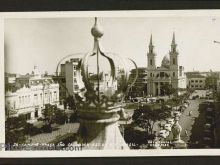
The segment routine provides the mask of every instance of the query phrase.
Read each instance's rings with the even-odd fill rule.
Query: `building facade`
[[[129,94],[129,96],[136,97],[144,96],[147,95],[147,68],[145,67],[139,67],[136,69],[132,69],[131,72],[131,81],[133,81],[136,75],[136,71],[138,74],[137,79],[134,84],[130,89]]]
[[[36,121],[37,119],[38,118],[42,116],[42,109],[44,109],[46,104],[59,105],[59,84],[54,82],[52,78],[53,77],[41,76],[38,71],[36,66],[34,70],[31,75],[26,75],[17,77],[16,80],[16,89],[12,91],[13,90],[7,89],[6,91],[5,98],[6,118],[11,117],[15,117],[20,115],[24,115],[27,121],[32,123]]]
[[[167,84],[171,84],[173,88],[178,89],[180,88],[185,89],[186,87],[186,79],[184,73],[184,67],[179,65],[179,57],[178,59],[179,54],[177,50],[177,45],[175,41],[175,35],[173,32],[173,36],[171,45],[171,49],[169,52],[169,57],[168,55],[164,56],[160,67],[156,67],[156,55],[154,51],[154,46],[152,40],[152,35],[151,35],[149,47],[149,51],[147,54],[147,60],[148,64],[147,71],[148,72],[147,79],[147,91],[148,95],[156,96],[159,95],[163,95],[163,88],[162,90],[163,85]]]
[[[202,75],[198,74],[190,74],[192,75],[188,75],[187,78],[187,88],[196,89],[205,89],[206,85],[206,77]]]

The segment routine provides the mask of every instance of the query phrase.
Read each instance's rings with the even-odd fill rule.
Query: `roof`
[[[191,74],[186,76],[188,77],[186,78],[205,78],[205,76],[198,74]]]

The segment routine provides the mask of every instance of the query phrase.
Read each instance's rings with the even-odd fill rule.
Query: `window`
[[[198,80],[195,80],[196,83],[198,83]]]
[[[77,84],[76,86],[75,84],[74,89],[77,90],[79,89]]]
[[[38,109],[36,107],[35,112],[35,117],[38,117]]]
[[[47,93],[45,93],[45,97],[44,98],[46,102],[48,99]]]
[[[57,93],[58,92],[54,91],[54,100],[57,101]]]
[[[152,77],[152,73],[150,73],[150,77]]]
[[[201,84],[200,87],[201,88],[202,88]]]
[[[195,85],[191,85],[192,89],[194,86]]]
[[[150,61],[150,65],[152,65],[152,58]]]
[[[173,77],[175,77],[175,72],[173,72]]]
[[[173,65],[177,64],[176,63],[176,61],[174,57],[173,59]]]
[[[198,81],[201,83],[202,81],[203,80]]]
[[[191,82],[194,82],[194,80],[191,80]]]
[[[22,96],[22,104],[24,104],[24,96]]]
[[[77,83],[77,81],[75,77],[74,79],[74,83]]]
[[[36,94],[34,94],[34,103],[37,104],[38,102],[38,95]]]
[[[198,85],[195,85],[196,88],[198,88]]]

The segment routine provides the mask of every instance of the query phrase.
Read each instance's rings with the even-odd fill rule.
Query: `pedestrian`
[[[189,114],[190,117],[192,115],[192,111],[190,109]]]
[[[188,132],[186,128],[185,130],[185,136],[187,137],[188,136]]]

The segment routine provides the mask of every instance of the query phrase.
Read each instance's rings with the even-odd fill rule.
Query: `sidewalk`
[[[76,133],[79,127],[79,123],[70,123],[62,125],[61,125],[56,128],[59,128],[51,133],[44,133],[33,136],[30,137],[27,141],[27,143],[48,143],[55,139],[58,136],[63,135],[67,133]]]

